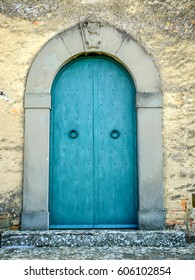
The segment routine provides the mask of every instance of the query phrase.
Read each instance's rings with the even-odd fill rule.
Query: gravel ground
[[[0,259],[3,260],[29,259],[56,260],[110,260],[118,259],[119,260],[195,260],[195,243],[190,243],[183,247],[176,248],[148,247],[115,247],[117,246],[109,247],[91,247],[93,248],[85,247],[57,247],[59,248],[51,247],[29,248],[19,248],[15,249],[11,248],[7,249],[0,248]]]

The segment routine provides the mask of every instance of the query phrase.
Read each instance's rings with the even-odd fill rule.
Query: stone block
[[[46,108],[50,109],[51,107],[51,96],[52,95],[43,93],[43,94],[38,93],[32,94],[33,93],[29,94],[25,94],[25,106],[24,104],[25,109],[39,108]]]
[[[2,244],[1,244],[3,248],[26,247],[83,247],[81,246],[90,247],[116,246],[123,247],[129,246],[146,247],[178,247],[186,245],[186,237],[184,232],[180,231],[146,231],[110,230],[89,230],[91,231],[83,230],[53,230],[51,231],[22,231],[24,232],[16,231],[7,231],[2,234]]]
[[[138,214],[139,225],[139,229],[142,230],[157,230],[164,229],[165,227],[165,211],[156,211],[150,210],[148,211],[140,210]]]
[[[31,67],[28,77],[26,87],[26,93],[50,93],[51,91],[51,87],[54,79],[57,73],[56,69],[60,70],[61,65],[70,57],[70,53],[69,52],[65,46],[60,36],[56,36],[46,44],[38,54],[35,59]]]
[[[76,54],[77,55],[84,52],[84,48],[82,36],[81,30],[79,24],[77,24],[77,25],[67,30],[59,35],[64,43],[70,54],[72,56]]]
[[[160,79],[156,68],[150,57],[140,45],[133,39],[130,36],[126,38],[116,54],[116,56],[128,66],[128,68],[134,79],[138,93],[139,92],[160,93]]]
[[[46,212],[23,212],[22,215],[22,219],[21,217],[22,223],[22,230],[44,230],[48,229],[49,225],[49,214],[46,210]]]
[[[162,94],[158,93],[148,93],[144,92],[144,93],[137,92],[136,97],[136,107],[139,108],[150,108],[148,107],[155,108],[162,108]]]
[[[49,173],[49,131],[50,115],[48,109],[27,109],[26,112],[25,127],[26,125],[25,134],[25,142],[24,165],[24,179],[23,202],[23,209],[25,212],[34,211],[47,211],[48,207],[48,195]]]
[[[138,120],[138,163],[139,185],[139,210],[148,211],[164,211],[164,206],[163,175],[162,142],[162,136],[161,132],[162,128],[161,117],[161,110],[157,108],[139,108],[137,116]]]

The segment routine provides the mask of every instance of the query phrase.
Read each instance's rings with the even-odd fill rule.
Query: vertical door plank
[[[99,118],[98,138],[99,146],[98,150],[99,166],[99,223],[102,224],[117,225],[132,224],[136,223],[136,204],[135,181],[135,168],[136,164],[135,153],[135,134],[134,119],[135,115],[134,98],[134,89],[133,84],[126,72],[116,64],[109,60],[97,59],[98,70],[97,71],[98,104],[99,112],[98,118]],[[117,130],[120,135],[118,139],[113,139],[110,134],[113,130]],[[113,136],[117,135],[117,132],[113,132]]]
[[[53,174],[52,179],[54,187],[52,195],[51,224],[58,225],[86,225],[94,223],[94,199],[93,176],[93,61],[80,60],[71,64],[64,70],[59,75],[53,91],[53,102],[52,106],[53,114]],[[75,137],[75,132],[71,130],[75,130],[78,135],[76,139],[69,136]]]

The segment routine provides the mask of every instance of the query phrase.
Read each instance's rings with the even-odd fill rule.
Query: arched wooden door
[[[112,59],[102,56],[87,56],[78,58],[63,67],[54,80],[52,90],[51,130],[50,139],[50,197],[49,201],[50,221],[50,228],[137,228],[137,208],[136,141],[135,96],[135,88],[132,80],[125,68]]]

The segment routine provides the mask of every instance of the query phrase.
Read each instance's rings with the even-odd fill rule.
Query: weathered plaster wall
[[[12,0],[2,0],[0,4],[0,91],[0,197],[0,226],[5,226],[8,220],[13,228],[20,224],[20,215],[22,204],[22,187],[24,127],[24,113],[23,106],[25,83],[28,71],[34,58],[44,44],[51,38],[60,32],[72,26],[92,14],[127,32],[141,44],[152,57],[159,70],[161,76],[164,105],[163,110],[164,170],[165,202],[167,213],[167,225],[186,228],[186,225],[191,230],[195,230],[195,210],[192,206],[192,193],[195,193],[194,166],[195,150],[194,146],[195,124],[195,91],[194,75],[195,69],[194,52],[195,44],[194,40],[195,8],[194,0],[166,0],[162,1],[154,0],[55,0],[51,1],[41,0]]]

